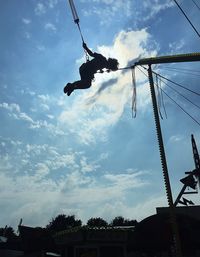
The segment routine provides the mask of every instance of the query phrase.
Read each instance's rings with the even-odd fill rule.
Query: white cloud
[[[38,45],[36,48],[40,51],[45,51],[46,47],[45,49],[45,46],[41,45]]]
[[[24,224],[31,226],[45,226],[51,218],[60,213],[78,213],[83,221],[85,221],[92,216],[100,216],[108,220],[120,215],[128,218],[140,220],[154,213],[157,206],[167,206],[166,198],[163,194],[159,195],[151,195],[142,200],[138,195],[138,189],[147,191],[147,187],[152,185],[150,180],[146,177],[147,171],[135,171],[132,169],[128,169],[124,172],[119,173],[111,172],[103,172],[100,163],[102,159],[107,157],[107,154],[103,154],[99,159],[91,160],[82,152],[75,152],[71,150],[63,153],[59,148],[45,144],[44,145],[30,144],[25,145],[21,142],[8,140],[4,140],[6,148],[9,141],[14,148],[0,160],[0,179],[1,197],[0,208],[6,210],[1,217],[2,224],[9,224],[13,226],[17,225],[19,219],[23,218]],[[24,173],[15,173],[16,167],[10,164],[15,160],[14,155],[22,158],[19,168],[29,164]],[[133,204],[128,203],[129,196],[134,194],[135,193],[140,201],[133,199]],[[57,172],[56,180],[51,174],[56,170]],[[97,168],[102,170],[97,176]],[[62,173],[58,172],[61,167]],[[15,151],[17,149],[22,151]],[[12,173],[12,176],[8,175]]]
[[[43,179],[45,176],[49,174],[49,169],[47,165],[43,163],[38,163],[36,166],[36,170],[35,177],[39,180]]]
[[[173,42],[169,44],[170,53],[172,54],[177,53],[175,54],[180,53],[183,51],[183,48],[185,44],[185,40],[183,39],[182,39],[181,40],[177,42]]]
[[[84,221],[91,214],[90,207],[97,210],[102,203],[104,206],[109,202],[123,200],[128,190],[133,190],[137,188],[146,186],[146,181],[142,181],[143,172],[134,172],[130,170],[126,173],[122,173],[115,176],[111,173],[107,172],[106,174],[102,173],[96,179],[96,171],[101,167],[99,162],[108,155],[99,156],[99,159],[91,160],[82,152],[74,152],[70,150],[66,153],[61,153],[59,148],[45,144],[43,145],[29,144],[25,145],[17,141],[12,145],[13,149],[8,154],[1,158],[0,173],[1,198],[4,200],[0,202],[1,209],[9,205],[8,212],[2,216],[2,222],[15,226],[19,219],[23,217],[25,224],[36,226],[44,225],[56,214],[61,213],[64,209],[68,214],[70,209],[73,214],[78,210],[79,214]],[[20,158],[21,155],[21,162],[17,162],[17,166],[9,165],[15,161],[15,157]],[[16,169],[22,169],[23,165],[27,165],[24,173],[16,173]],[[54,170],[58,171],[56,181],[51,175]],[[103,207],[100,213],[104,214],[105,209]],[[59,176],[58,170],[62,168],[62,172]],[[118,215],[118,209],[112,212]],[[12,173],[12,177],[8,174]],[[15,151],[17,149],[22,151]]]
[[[142,2],[144,7],[148,13],[148,15],[147,15],[142,19],[147,20],[158,14],[159,12],[168,8],[170,8],[174,6],[174,2],[172,1],[165,0],[160,1],[156,0],[146,0]]]
[[[135,204],[131,205],[126,205],[124,201],[119,200],[119,199],[111,203],[106,203],[103,207],[99,208],[93,211],[95,211],[94,216],[97,215],[103,217],[109,221],[111,221],[114,217],[118,216],[122,216],[129,219],[135,219],[138,221],[140,221],[145,218],[151,215],[156,214],[156,207],[162,207],[167,206],[166,200],[164,195],[153,195],[155,196],[150,196],[145,200],[144,200],[140,203]]]
[[[110,0],[101,0],[103,1],[95,0],[81,0],[81,2],[87,3],[92,7],[81,10],[86,17],[94,15],[94,16],[98,17],[102,26],[109,26],[113,24],[113,19],[116,22],[115,16],[117,16],[117,22],[125,18],[130,19],[132,24],[135,23],[141,23],[141,19],[143,21],[149,20],[160,12],[166,9],[174,6],[173,1],[163,0],[147,0],[138,2],[131,0],[114,0],[116,1]]]
[[[119,188],[122,190],[127,190],[131,188],[141,187],[142,186],[146,185],[146,182],[140,180],[140,176],[144,174],[143,172],[135,172],[131,174],[129,173],[130,174],[123,173],[125,174],[108,174],[104,175],[105,179],[106,179],[109,181],[115,186],[119,189]]]
[[[170,137],[170,141],[172,142],[176,142],[184,140],[182,139],[184,138],[180,135],[174,135]]]
[[[22,18],[22,22],[27,25],[31,23],[31,20],[30,19]]]
[[[17,119],[18,119],[32,123],[33,123],[33,121],[31,117],[30,117],[25,113],[21,112],[21,114],[20,112],[18,118],[16,115]]]
[[[31,34],[29,32],[25,32],[24,35],[26,39],[30,39],[31,38]]]
[[[42,2],[38,2],[35,8],[35,14],[40,16],[46,13],[49,8],[51,9],[56,7],[55,6],[58,4],[58,0],[46,0],[44,5]]]
[[[8,110],[12,112],[13,111],[20,112],[20,108],[18,104],[13,103],[9,104],[4,102],[5,103],[0,103],[0,108],[3,108]]]
[[[53,8],[57,5],[58,1],[59,0],[48,0],[48,4],[49,8]]]
[[[44,4],[40,2],[38,3],[37,4],[35,8],[35,14],[37,15],[41,15],[46,13],[46,8]]]
[[[43,101],[44,102],[46,102],[50,100],[50,98],[48,94],[46,95],[40,95],[36,96],[39,97],[37,98]]]
[[[45,29],[51,31],[56,32],[57,29],[56,28],[54,24],[50,23],[46,23],[45,25]]]
[[[21,112],[19,105],[14,103],[9,104],[4,102],[5,103],[0,103],[0,108],[3,108],[9,111],[10,112],[8,115],[16,120],[19,120],[27,122],[29,126],[29,128],[34,130],[37,129],[47,129],[47,131],[51,134],[55,136],[60,135],[66,135],[66,133],[57,125],[55,125],[51,123],[49,123],[45,120],[33,120],[27,113],[23,112]],[[44,109],[45,110],[49,110],[49,106],[47,104],[41,103],[40,104]],[[46,102],[48,99],[48,97],[43,95],[41,95],[40,98],[44,101]]]
[[[46,104],[41,104],[40,106],[43,111],[47,111],[51,108]]]
[[[81,160],[80,161],[81,168],[81,172],[85,173],[89,172],[93,172],[97,170],[100,166],[94,163],[89,163],[86,157],[83,156]]]
[[[124,1],[122,0],[114,0],[116,1],[110,0],[97,1],[95,0],[82,0],[82,2],[88,2],[86,3],[90,4],[91,8],[87,9],[83,9],[83,14],[86,16],[96,15],[95,16],[99,17],[101,26],[102,25],[108,25],[112,23],[113,22],[113,18],[117,13],[118,19],[119,20],[120,18],[129,17],[130,17],[131,13],[131,6],[133,5],[133,1],[131,0]]]
[[[47,114],[47,117],[52,120],[53,119],[55,118],[53,115],[49,114]]]

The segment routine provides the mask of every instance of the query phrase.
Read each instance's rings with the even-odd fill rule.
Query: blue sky
[[[167,205],[151,103],[148,81],[147,77],[137,69],[136,73],[137,85],[137,117],[133,120],[131,112],[132,84],[131,71],[98,74],[90,89],[76,91],[69,97],[63,94],[63,88],[66,83],[79,79],[78,67],[85,59],[80,36],[72,17],[68,2],[64,0],[17,0],[1,1],[0,16],[1,49],[0,72],[0,116],[1,120],[0,137],[0,226],[10,225],[16,227],[21,217],[24,224],[32,226],[43,226],[59,213],[74,214],[85,223],[91,217],[101,217],[109,221],[116,216],[121,215],[127,218],[140,220],[155,213],[155,207]],[[200,40],[172,0],[76,0],[75,3],[80,20],[80,25],[86,42],[91,49],[108,57],[118,58],[121,68],[138,58],[195,52],[200,52]],[[182,186],[179,181],[186,171],[194,169],[190,138],[192,132],[199,147],[200,143],[199,127],[168,98],[163,97],[168,116],[161,121],[173,195],[175,199]],[[199,70],[199,63],[180,63],[171,65],[167,64],[153,67],[159,73],[199,93],[199,77],[179,72],[175,70],[167,70],[166,67],[182,69]],[[165,91],[200,122],[199,110],[190,104],[165,85],[163,85]],[[178,1],[200,32],[199,11],[191,0]],[[197,96],[176,87],[183,94],[198,105],[199,100]],[[188,197],[198,204],[200,203],[198,194]]]

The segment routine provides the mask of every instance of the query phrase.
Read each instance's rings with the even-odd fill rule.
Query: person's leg
[[[77,89],[86,89],[90,87],[91,87],[91,80],[80,80],[75,82],[70,86],[73,86],[74,90]]]
[[[72,83],[67,83],[63,90],[65,94],[67,93],[69,88]]]
[[[80,80],[78,81],[77,81],[73,83],[69,83],[65,86],[64,91],[64,93],[67,93],[68,97],[74,90],[79,89],[86,89],[90,87],[91,85],[91,80]]]

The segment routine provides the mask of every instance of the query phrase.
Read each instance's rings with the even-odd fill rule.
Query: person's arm
[[[83,43],[83,47],[91,57],[94,57],[94,53],[87,47],[86,43]]]

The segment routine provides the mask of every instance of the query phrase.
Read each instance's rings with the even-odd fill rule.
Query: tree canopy
[[[114,226],[133,226],[137,225],[137,221],[135,220],[124,219],[124,217],[120,216],[115,217],[111,222],[111,225]]]
[[[16,239],[17,235],[16,235],[14,230],[13,228],[9,226],[8,228],[7,226],[4,228],[0,228],[0,236],[4,236],[5,237],[9,240]]]
[[[107,220],[106,222],[104,219],[103,219],[99,217],[95,218],[91,218],[87,221],[87,225],[91,227],[104,227],[108,226]]]
[[[76,227],[78,227],[82,226],[82,222],[80,219],[76,219],[75,215],[70,215],[60,214],[53,218],[52,218],[50,222],[46,225],[45,229],[51,233],[55,233],[61,231],[70,229]],[[107,221],[100,217],[94,217],[90,218],[87,222],[87,226],[92,227],[99,227],[118,226],[134,226],[138,225],[136,220],[132,220],[126,219],[125,218],[121,216],[116,216],[109,224]],[[15,239],[17,236],[13,228],[9,226],[7,228],[7,226],[4,228],[0,228],[0,236],[4,236],[5,237],[9,239],[7,240]]]
[[[67,216],[65,214],[61,214],[57,216],[50,221],[48,225],[47,223],[46,229],[50,231],[51,232],[57,232],[72,228],[73,227],[81,226],[82,225],[82,221],[75,218],[75,215],[71,215]]]

